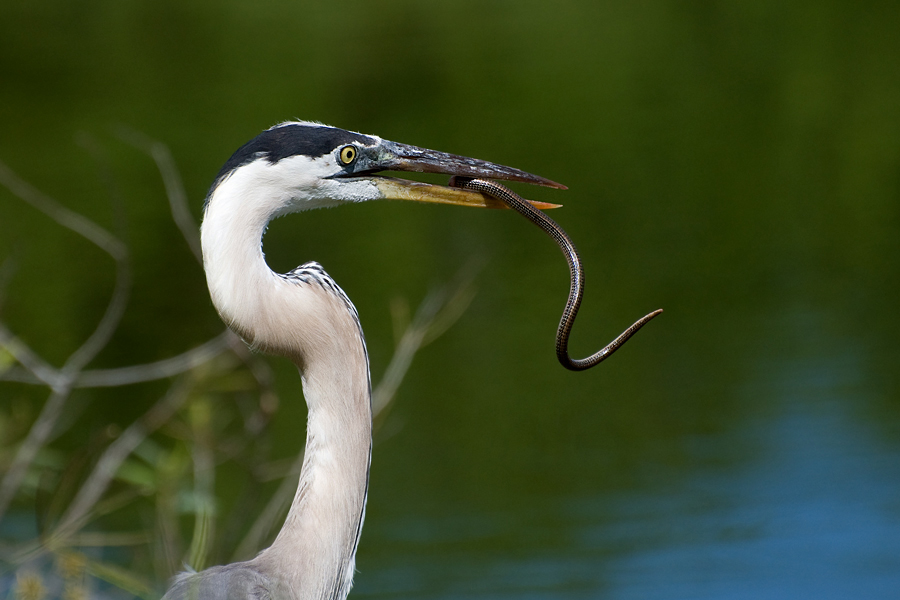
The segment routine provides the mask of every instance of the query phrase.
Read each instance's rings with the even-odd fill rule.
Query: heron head
[[[505,208],[502,202],[478,192],[379,175],[385,170],[444,174],[456,176],[514,181],[565,189],[561,184],[517,169],[489,162],[384,140],[377,136],[361,134],[310,122],[287,122],[268,129],[236,151],[222,168],[207,197],[207,204],[218,188],[227,182],[268,189],[266,197],[275,203],[269,207],[273,217],[281,214],[344,203],[381,199],[409,200],[478,207]],[[549,208],[556,205],[534,202],[538,207]]]

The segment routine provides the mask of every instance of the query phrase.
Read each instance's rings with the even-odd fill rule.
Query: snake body
[[[559,362],[568,369],[575,371],[585,370],[595,366],[610,356],[648,322],[661,313],[663,309],[657,309],[638,320],[602,349],[584,359],[574,359],[569,356],[568,349],[569,337],[582,300],[584,283],[583,267],[576,247],[566,232],[552,219],[508,188],[500,184],[489,180],[454,177],[449,185],[480,192],[498,199],[527,218],[551,237],[559,246],[567,261],[570,273],[570,289],[567,301],[558,327],[556,341],[556,352]]]

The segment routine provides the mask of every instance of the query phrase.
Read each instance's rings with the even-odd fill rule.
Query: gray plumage
[[[201,573],[182,573],[177,576],[165,598],[224,600],[273,600],[287,594],[279,594],[277,581],[261,572],[255,567],[245,562],[209,568]]]

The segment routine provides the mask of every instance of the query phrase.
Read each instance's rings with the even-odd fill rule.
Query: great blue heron
[[[398,199],[474,206],[503,205],[498,201],[475,191],[426,184],[374,175],[383,170],[441,173],[457,176],[518,181],[553,187],[563,186],[523,171],[483,161],[410,146],[309,122],[288,122],[269,129],[240,148],[223,166],[207,195],[201,232],[204,266],[212,301],[225,323],[255,349],[289,358],[299,367],[308,414],[305,456],[298,488],[283,527],[270,547],[249,561],[215,567],[199,572],[178,575],[164,599],[229,600],[250,599],[343,600],[351,588],[357,547],[364,518],[371,451],[371,388],[366,347],[358,315],[351,301],[319,264],[311,261],[285,274],[274,273],[266,264],[260,241],[270,219],[292,212],[379,199]]]

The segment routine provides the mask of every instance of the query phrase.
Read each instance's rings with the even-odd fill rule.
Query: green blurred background
[[[170,218],[162,182],[151,160],[115,136],[118,126],[131,127],[170,146],[198,220],[207,186],[232,151],[266,127],[291,118],[309,119],[394,140],[512,165],[564,183],[569,191],[515,188],[530,198],[566,205],[552,215],[576,241],[586,267],[586,296],[570,348],[586,356],[652,308],[666,310],[609,362],[585,374],[564,371],[553,356],[553,338],[567,290],[566,265],[552,242],[516,214],[386,202],[294,216],[272,223],[264,246],[271,267],[282,272],[310,259],[321,262],[354,301],[362,317],[376,381],[392,355],[391,298],[406,297],[413,304],[472,260],[482,262],[472,306],[444,336],[421,351],[376,437],[369,502],[352,597],[679,598],[895,598],[900,588],[900,317],[900,10],[894,2],[559,2],[361,3],[6,0],[0,8],[0,160],[43,192],[112,230],[115,220],[101,163],[82,147],[86,138],[107,160],[126,214],[135,285],[122,326],[91,367],[114,367],[163,359],[201,344],[223,328],[208,299],[202,272]],[[45,359],[58,366],[89,335],[104,310],[113,286],[113,263],[95,248],[0,188],[0,261],[5,261],[1,320]],[[76,447],[112,421],[124,427],[156,401],[165,384],[77,392],[75,425],[54,443],[61,449]],[[300,446],[306,416],[293,366],[271,359],[282,404],[270,427],[269,458],[290,457]],[[0,382],[0,410],[36,415],[47,393],[33,386]],[[216,480],[220,521],[245,518],[228,510],[237,492],[226,477]],[[16,504],[21,519],[33,512],[26,497]]]

